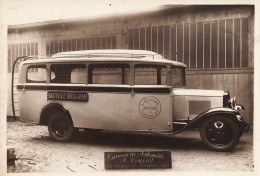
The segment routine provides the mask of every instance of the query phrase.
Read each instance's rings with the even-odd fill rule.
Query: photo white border
[[[200,176],[204,175],[219,176],[225,175],[232,176],[246,176],[253,175],[255,176],[260,175],[260,135],[260,117],[258,117],[260,114],[260,71],[260,30],[258,29],[260,25],[259,17],[260,11],[260,1],[256,0],[250,0],[246,1],[240,0],[206,0],[202,1],[186,0],[162,0],[165,4],[186,5],[205,5],[209,4],[222,5],[233,5],[237,4],[242,5],[255,5],[255,20],[254,29],[255,27],[254,42],[254,128],[253,132],[254,140],[253,148],[254,156],[254,172],[222,172],[224,171],[216,172],[199,172],[195,171],[187,172],[165,171],[161,171],[155,170],[143,172],[132,171],[126,172],[114,171],[73,174],[74,175],[109,175],[113,176],[120,175],[148,175],[150,176],[159,175],[190,176],[198,175]],[[57,176],[60,175],[64,176],[64,173],[11,173],[7,174],[6,153],[6,123],[7,101],[7,16],[8,0],[0,0],[0,175],[43,175],[53,175]],[[105,0],[104,3],[108,3]],[[65,175],[71,175],[70,173]]]

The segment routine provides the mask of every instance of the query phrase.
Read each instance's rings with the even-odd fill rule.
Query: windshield
[[[182,87],[186,86],[185,75],[185,68],[181,67],[178,67],[172,66],[171,71],[171,85],[174,87]]]

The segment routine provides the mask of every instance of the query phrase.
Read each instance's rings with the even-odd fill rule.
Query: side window
[[[86,65],[84,64],[54,64],[49,68],[51,68],[50,79],[51,77],[50,83],[70,84],[82,84],[86,83]]]
[[[185,76],[185,69],[183,68],[176,67],[172,67],[171,70],[172,78],[171,83],[173,87],[181,87],[186,85]]]
[[[130,69],[129,65],[125,64],[93,64],[89,65],[89,84],[124,84],[128,85],[129,84],[130,76]]]
[[[44,65],[32,65],[27,68],[26,81],[28,83],[46,83],[47,79],[47,67]]]
[[[143,64],[142,64],[137,64],[136,66],[135,64],[135,69],[134,74],[135,72],[135,85],[166,85],[166,66],[162,65]]]

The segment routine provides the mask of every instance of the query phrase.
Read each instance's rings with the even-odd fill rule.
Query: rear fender
[[[47,125],[51,114],[55,113],[56,112],[62,112],[64,113],[72,120],[69,112],[67,108],[64,107],[61,103],[55,102],[50,102],[48,103],[47,103],[41,111],[40,120],[40,125]]]

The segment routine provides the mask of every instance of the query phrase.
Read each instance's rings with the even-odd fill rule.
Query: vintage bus
[[[235,103],[235,98],[230,99],[229,91],[215,90],[204,90],[186,89],[185,72],[186,65],[182,63],[165,59],[164,57],[154,52],[142,50],[87,50],[83,51],[62,52],[55,54],[51,58],[28,60],[24,56],[19,68],[19,78],[17,86],[19,107],[21,120],[26,123],[35,123],[48,126],[50,136],[57,141],[70,141],[78,129],[93,130],[105,130],[146,133],[153,133],[165,135],[172,135],[183,131],[187,129],[196,128],[200,129],[201,138],[207,148],[217,151],[228,151],[235,147],[243,133],[248,130],[249,126],[243,119],[239,111],[244,107]]]

